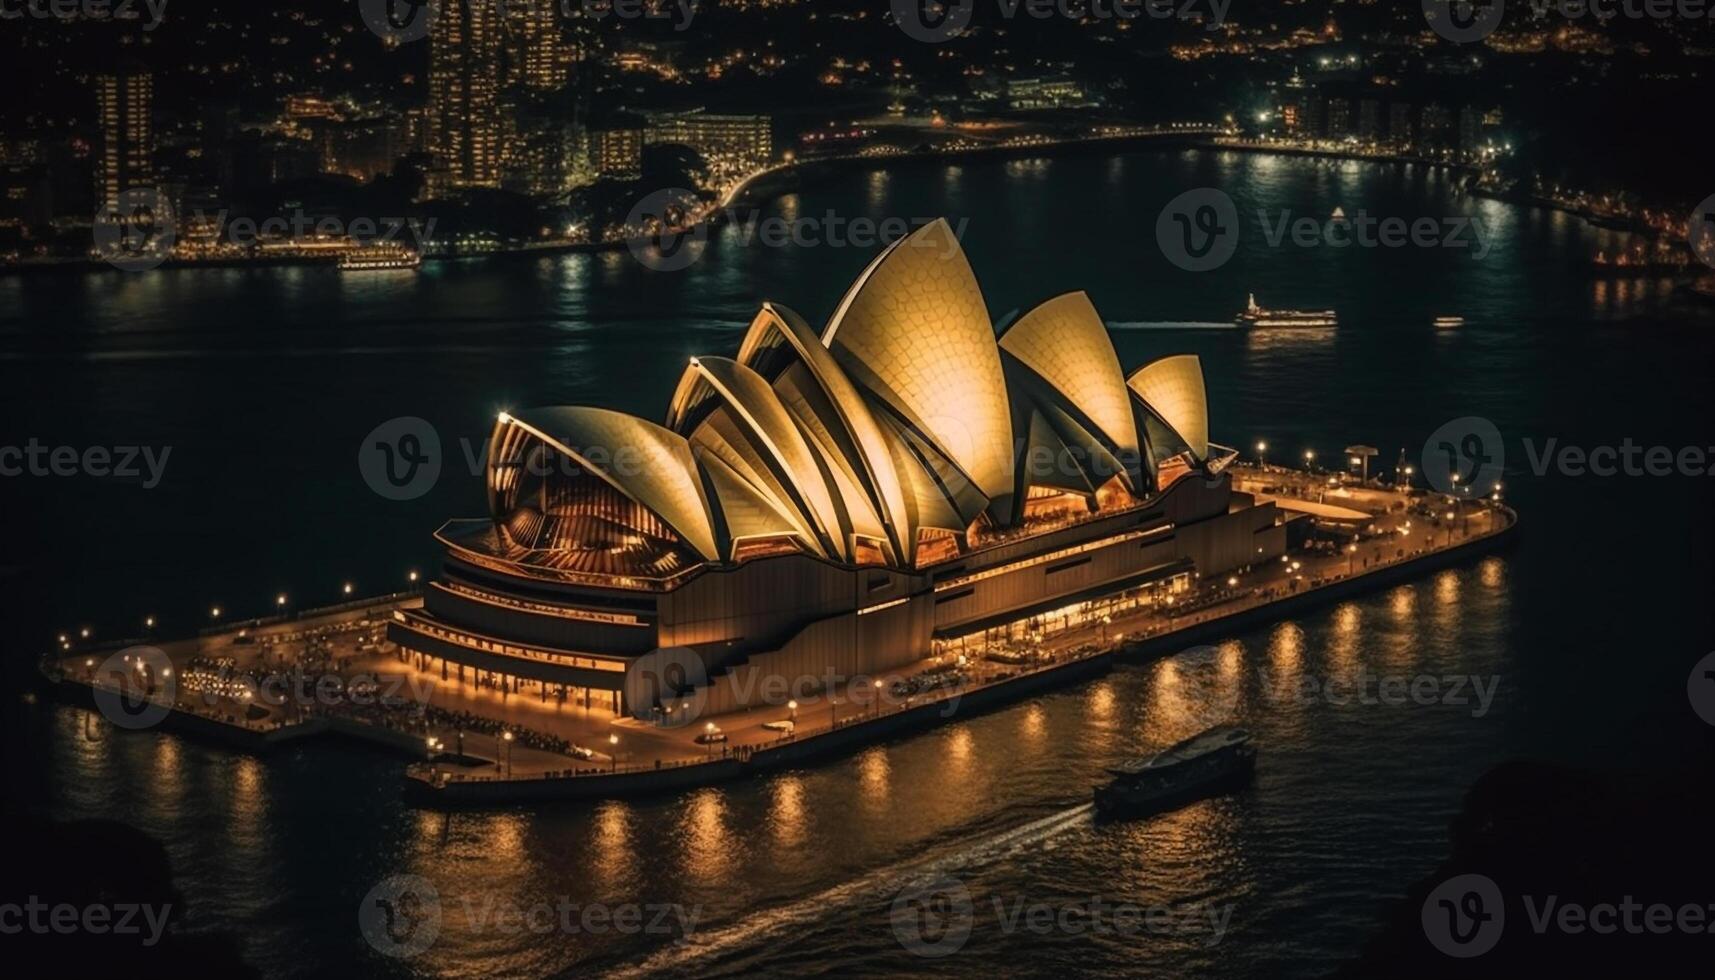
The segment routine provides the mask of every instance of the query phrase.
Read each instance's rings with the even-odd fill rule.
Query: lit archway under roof
[[[634,416],[606,409],[578,405],[531,409],[516,415],[502,415],[498,428],[518,427],[543,441],[660,518],[691,548],[707,560],[719,560],[708,504],[688,442],[677,433]],[[495,439],[496,447],[506,440]]]

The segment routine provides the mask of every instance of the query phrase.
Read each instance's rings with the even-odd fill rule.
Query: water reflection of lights
[[[1506,574],[1505,562],[1498,558],[1491,557],[1484,560],[1479,566],[1479,581],[1485,588],[1499,588],[1505,584]]]
[[[1026,707],[1022,717],[1022,724],[1023,734],[1034,741],[1042,739],[1047,733],[1046,713],[1040,703],[1033,702]]]
[[[1444,605],[1455,603],[1460,598],[1461,580],[1457,572],[1449,570],[1441,573],[1437,578],[1435,584],[1437,601]]]
[[[890,766],[885,748],[877,747],[864,752],[858,759],[859,780],[863,798],[874,807],[884,804],[890,790]]]
[[[524,817],[515,813],[501,813],[487,819],[479,835],[484,853],[490,857],[498,858],[516,866],[527,856],[524,840],[526,826]]]
[[[263,816],[267,797],[263,788],[265,772],[261,763],[255,758],[246,756],[237,760],[234,765],[229,828],[232,838],[240,840],[255,840]]]
[[[946,757],[954,774],[964,775],[968,770],[968,766],[975,753],[975,740],[968,726],[961,724],[949,730],[947,738]]]
[[[1106,680],[1095,685],[1090,692],[1086,711],[1092,718],[1105,721],[1111,718],[1116,700],[1112,684]]]
[[[592,838],[595,872],[605,887],[612,887],[629,878],[633,870],[634,849],[632,839],[634,814],[629,804],[617,801],[608,801],[596,811]]]
[[[787,221],[795,221],[800,215],[802,203],[801,195],[795,193],[790,193],[775,200],[775,206],[780,217]]]
[[[1389,608],[1392,615],[1399,621],[1410,620],[1416,613],[1416,592],[1414,586],[1401,586],[1393,590],[1389,598]]]
[[[776,779],[772,784],[769,817],[769,825],[776,844],[785,847],[792,847],[802,842],[806,835],[806,813],[804,780],[799,776],[787,775]]]
[[[727,805],[724,793],[718,789],[706,789],[695,792],[682,812],[680,837],[685,843],[683,850],[686,876],[698,882],[714,882],[726,879],[737,856],[735,838],[727,824]]]

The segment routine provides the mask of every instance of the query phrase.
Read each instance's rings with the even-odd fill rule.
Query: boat
[[[1450,315],[1448,316],[1436,316],[1433,321],[1434,326],[1438,328],[1451,328],[1463,326],[1465,322],[1464,316]]]
[[[1164,751],[1131,764],[1106,770],[1113,778],[1108,784],[1094,787],[1094,803],[1099,816],[1141,816],[1164,812],[1245,783],[1253,772],[1256,750],[1249,731],[1233,725],[1218,725],[1174,745]]]
[[[357,247],[343,254],[338,263],[338,268],[344,271],[396,270],[403,269],[414,270],[420,267],[422,259],[419,252],[407,246],[394,243],[376,243]]]
[[[1240,326],[1260,328],[1321,328],[1337,326],[1337,313],[1332,310],[1312,311],[1290,310],[1268,310],[1260,307],[1255,300],[1254,294],[1250,294],[1247,309],[1236,317],[1236,323]]]

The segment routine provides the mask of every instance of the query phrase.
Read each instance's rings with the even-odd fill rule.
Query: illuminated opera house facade
[[[758,677],[843,678],[901,669],[926,659],[982,655],[1173,598],[1197,576],[1221,575],[1284,553],[1287,532],[1275,507],[1233,490],[1225,469],[1236,453],[1210,443],[1202,372],[1196,356],[1169,356],[1125,375],[1102,320],[1082,291],[1058,295],[997,328],[952,230],[939,220],[894,243],[869,264],[819,333],[783,305],[763,304],[734,357],[693,358],[660,424],[600,407],[551,407],[498,417],[487,460],[488,517],[450,522],[436,535],[446,550],[442,575],[426,589],[422,607],[397,613],[390,637],[441,672],[473,670],[512,689],[645,718],[659,707],[627,687],[627,669],[652,651],[669,648],[694,656],[713,711],[785,695]]]

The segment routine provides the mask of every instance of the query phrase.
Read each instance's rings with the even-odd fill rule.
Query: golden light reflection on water
[[[869,809],[884,808],[890,791],[890,766],[885,747],[877,747],[864,752],[857,760],[861,796]]]
[[[768,822],[776,846],[790,849],[803,842],[806,836],[806,791],[803,779],[795,775],[787,775],[774,780],[771,786],[769,818]]]
[[[776,199],[775,206],[781,218],[787,221],[794,221],[799,217],[802,201],[801,196],[796,193],[790,193]]]
[[[485,857],[502,860],[516,866],[524,865],[528,856],[525,844],[526,822],[521,815],[513,813],[502,813],[489,817],[479,831]]]
[[[1032,742],[1041,742],[1047,735],[1047,721],[1046,712],[1040,703],[1032,702],[1025,709],[1021,717],[1021,726],[1022,734]]]
[[[1489,557],[1479,564],[1479,581],[1485,588],[1499,588],[1506,584],[1506,564],[1502,559],[1495,557]]]
[[[1086,712],[1092,719],[1106,722],[1112,718],[1116,702],[1116,697],[1113,685],[1110,681],[1104,680],[1093,686],[1087,699]]]
[[[184,793],[186,776],[184,760],[179,741],[174,737],[156,737],[151,765],[151,798],[171,812],[177,812]]]
[[[257,839],[264,816],[267,796],[264,787],[266,773],[262,763],[252,756],[243,756],[234,760],[229,815],[227,825],[229,836],[236,841],[253,841]]]
[[[718,789],[704,789],[694,793],[681,813],[679,839],[683,841],[684,872],[689,879],[702,883],[713,883],[723,880],[731,871],[737,856],[738,840],[728,825],[727,801],[724,792]]]
[[[600,805],[595,815],[591,844],[593,859],[592,867],[601,884],[606,887],[612,887],[630,878],[634,872],[635,851],[633,841],[634,814],[630,804],[618,801],[609,801]]]
[[[949,773],[955,776],[964,777],[970,775],[971,763],[975,756],[975,739],[968,725],[960,724],[948,731],[946,742],[946,767]]]
[[[1344,680],[1353,676],[1359,671],[1361,658],[1359,641],[1361,636],[1362,612],[1358,605],[1348,602],[1337,607],[1333,616],[1333,627],[1328,643],[1328,662],[1325,670],[1332,676]]]
[[[1402,585],[1392,591],[1389,597],[1389,610],[1396,620],[1402,622],[1408,621],[1415,616],[1417,595],[1415,587],[1410,585]]]

